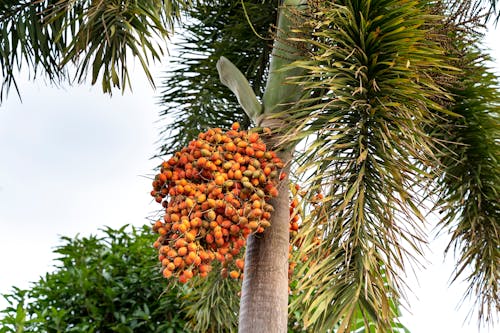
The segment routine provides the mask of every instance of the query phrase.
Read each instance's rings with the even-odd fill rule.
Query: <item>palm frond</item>
[[[207,278],[197,279],[186,291],[185,296],[182,301],[187,317],[191,319],[186,325],[195,332],[209,332],[213,333],[230,332],[237,332],[239,304],[240,303],[239,294],[241,288],[241,281],[226,278],[222,278],[218,272],[213,272]],[[214,267],[215,271],[221,267]]]
[[[443,176],[438,179],[437,208],[442,214],[440,222],[441,233],[451,234],[451,240],[446,251],[453,250],[459,256],[453,280],[463,277],[469,284],[464,298],[472,298],[480,321],[492,322],[500,310],[500,145],[500,96],[498,90],[498,81],[485,65],[490,59],[475,47],[473,43],[456,42],[462,45],[464,53],[460,60],[463,71],[459,81],[452,91],[455,97],[453,111],[462,116],[450,118],[441,127],[436,127],[433,135],[444,141],[442,151],[441,162],[445,169]],[[456,41],[464,41],[458,37]]]
[[[66,48],[61,61],[61,66],[71,63],[76,65],[75,79],[79,82],[83,81],[90,71],[93,85],[101,77],[103,92],[111,92],[113,87],[125,89],[130,82],[127,59],[130,55],[138,60],[150,82],[154,83],[149,68],[150,59],[157,60],[162,56],[164,47],[156,40],[168,37],[178,16],[182,7],[186,5],[186,0],[160,2],[152,0],[131,1],[123,0],[101,1],[83,1],[66,0],[56,2],[46,13],[49,24],[59,21],[63,30],[59,30],[59,37],[66,42]]]
[[[2,69],[2,83],[0,91],[0,102],[5,99],[12,85],[20,97],[20,92],[17,85],[16,76],[23,65],[29,68],[33,77],[36,78],[40,68],[50,81],[57,83],[60,78],[64,76],[64,72],[59,70],[58,64],[64,45],[56,41],[55,31],[45,24],[45,11],[51,6],[54,1],[34,1],[11,0],[2,2],[0,9],[0,65]]]
[[[83,0],[11,0],[2,3],[0,10],[0,27],[3,32],[0,38],[0,58],[3,80],[1,98],[7,93],[12,85],[17,88],[15,78],[19,69],[26,64],[36,74],[39,69],[52,81],[69,78],[74,81],[82,83],[90,73],[92,84],[96,83],[100,77],[103,91],[111,93],[113,87],[124,89],[130,85],[128,62],[130,58],[138,59],[146,75],[153,85],[153,79],[149,70],[149,61],[158,59],[162,56],[164,47],[159,40],[165,40],[169,35],[182,10],[188,5],[190,1],[178,0],[161,1],[149,0],[132,1],[124,0],[96,1]],[[75,74],[69,77],[68,72],[63,70],[68,64],[73,66]]]
[[[178,57],[172,61],[174,70],[168,71],[162,84],[164,88],[161,93],[160,104],[164,106],[161,116],[166,118],[167,124],[162,132],[160,155],[168,154],[185,145],[200,132],[212,127],[229,128],[234,121],[239,121],[243,128],[250,126],[250,121],[241,108],[232,92],[220,82],[216,64],[221,56],[226,57],[239,68],[249,81],[258,97],[263,93],[270,53],[270,41],[261,39],[260,36],[270,37],[269,29],[276,20],[277,11],[274,2],[254,0],[245,2],[245,8],[237,1],[222,0],[224,1],[202,1],[189,12],[190,19],[182,27],[182,40],[177,46]],[[247,11],[250,23],[244,18]],[[251,23],[259,36],[250,28]]]
[[[473,0],[475,1],[467,0],[445,0],[444,2],[449,8],[451,13],[459,13],[463,17],[469,16],[469,18],[480,17],[482,22],[487,22],[492,18],[496,24],[500,18],[500,8],[497,0]]]
[[[309,265],[301,271],[300,291],[291,308],[306,306],[304,324],[317,332],[338,327],[338,332],[350,331],[354,327],[358,312],[381,331],[391,331],[397,316],[390,302],[399,303],[404,283],[399,275],[404,269],[407,259],[419,254],[424,238],[420,229],[422,191],[433,178],[429,170],[433,163],[432,140],[424,130],[436,120],[436,115],[451,113],[437,103],[449,97],[432,79],[432,71],[444,72],[452,70],[443,59],[443,53],[434,40],[429,27],[439,22],[420,1],[373,0],[369,1],[346,0],[333,3],[317,3],[307,25],[313,29],[310,59],[294,63],[308,70],[307,75],[294,79],[307,93],[299,107],[291,113],[292,120],[291,139],[309,138],[298,158],[298,172],[307,175],[309,195],[321,192],[324,196],[317,208],[305,217],[301,252],[309,252]],[[318,246],[310,245],[315,238],[322,239]]]

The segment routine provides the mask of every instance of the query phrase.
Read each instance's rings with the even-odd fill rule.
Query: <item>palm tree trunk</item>
[[[289,230],[289,200],[288,177],[282,180],[279,190],[279,195],[270,202],[274,208],[271,218],[272,223],[271,227],[266,229],[263,235],[251,235],[248,239],[245,260],[244,277],[240,307],[239,322],[239,333],[255,333],[259,332],[280,333],[287,331],[288,306],[288,264]],[[289,154],[281,154],[284,161],[289,161]]]
[[[289,241],[289,187],[288,176],[282,180],[279,189],[279,195],[270,202],[274,208],[271,218],[271,227],[266,229],[263,235],[252,235],[248,238],[245,259],[244,277],[240,304],[239,323],[239,333],[287,333],[288,303],[288,263]],[[292,19],[295,11],[305,4],[305,0],[284,0],[280,11],[273,55],[270,65],[270,73],[263,98],[264,113],[259,120],[259,126],[271,128],[273,134],[265,139],[268,147],[275,150],[286,166],[282,172],[288,174],[289,164],[292,154],[290,147],[278,147],[279,136],[286,119],[281,120],[268,116],[286,111],[300,96],[300,87],[285,83],[287,77],[300,74],[301,70],[297,69],[286,71],[280,71],[284,67],[300,57],[301,51],[296,45],[286,40],[291,37],[293,25],[298,22],[296,18]]]

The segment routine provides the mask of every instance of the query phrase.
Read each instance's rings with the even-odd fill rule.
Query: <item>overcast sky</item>
[[[149,213],[157,208],[149,196],[151,181],[146,177],[159,162],[149,159],[156,151],[159,130],[158,113],[160,109],[155,100],[156,95],[138,68],[133,77],[133,93],[127,92],[124,96],[117,92],[111,97],[102,94],[99,86],[92,87],[88,85],[60,88],[51,87],[42,81],[32,82],[26,77],[20,78],[19,84],[23,100],[22,104],[13,91],[0,109],[0,293],[7,293],[13,285],[26,289],[42,275],[51,270],[55,256],[52,251],[61,236],[90,235],[103,226],[118,228],[126,224],[143,225]],[[443,261],[443,251],[447,239],[441,239],[432,243],[427,258],[429,262],[427,270],[418,273],[418,280],[410,275],[408,280],[415,295],[410,294],[411,314],[406,312],[404,322],[413,333],[426,333],[443,332],[468,333],[479,332],[475,322],[463,324],[468,308],[457,310],[456,306],[463,294],[464,286],[447,287],[452,268],[452,260]],[[487,37],[494,58],[500,59],[500,35],[497,31]],[[154,71],[160,77],[162,66],[157,66]],[[6,305],[1,298],[0,309]]]

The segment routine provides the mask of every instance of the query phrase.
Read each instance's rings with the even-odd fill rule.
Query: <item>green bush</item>
[[[96,236],[71,238],[63,237],[63,244],[54,251],[59,254],[55,271],[47,274],[38,281],[28,290],[14,288],[12,293],[2,296],[8,300],[9,306],[1,312],[0,333],[11,332],[136,332],[184,332],[185,315],[180,306],[179,289],[172,287],[165,291],[166,283],[159,272],[155,250],[151,247],[155,237],[147,226],[136,228],[124,226],[120,229],[105,228],[103,237]]]
[[[8,302],[8,307],[0,312],[0,333],[41,332],[45,333],[74,332],[104,333],[111,332],[130,333],[179,333],[183,332],[222,333],[237,331],[240,282],[232,279],[221,279],[219,274],[212,274],[209,279],[194,280],[192,285],[181,285],[162,278],[156,250],[151,246],[156,238],[149,226],[137,228],[125,226],[119,229],[104,228],[104,236],[76,237],[62,237],[63,244],[54,251],[60,255],[57,259],[54,272],[48,273],[27,290],[14,287],[12,293],[3,296]],[[289,332],[310,332],[300,327],[302,314],[297,311],[289,314]],[[364,321],[360,318],[357,332],[369,332],[364,327]],[[409,332],[405,328],[395,323],[393,332]],[[292,281],[292,288],[298,282]]]

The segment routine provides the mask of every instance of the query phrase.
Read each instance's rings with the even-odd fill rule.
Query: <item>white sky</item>
[[[99,87],[82,86],[61,88],[50,87],[42,81],[30,82],[25,77],[18,80],[24,103],[20,103],[13,90],[0,109],[0,293],[8,293],[13,285],[26,289],[42,275],[51,270],[55,256],[52,251],[61,236],[90,235],[103,226],[118,228],[127,223],[138,226],[143,225],[149,213],[158,208],[149,195],[151,181],[143,176],[150,175],[157,162],[149,159],[156,151],[159,130],[158,115],[160,108],[156,103],[156,94],[137,68],[133,83],[134,93],[127,92],[123,97],[118,91],[111,98],[102,94]],[[409,283],[414,293],[410,295],[411,313],[405,313],[404,322],[412,333],[428,333],[441,332],[470,333],[479,332],[476,323],[463,324],[468,308],[457,310],[456,306],[463,294],[464,286],[447,287],[453,267],[451,257],[444,263],[442,255],[446,239],[434,241],[426,259],[430,262],[426,271],[418,272],[418,279],[409,277]],[[500,59],[500,35],[498,30],[489,35],[487,41],[495,58]],[[160,78],[161,66],[153,70]],[[7,304],[0,298],[0,310]],[[500,327],[498,323],[491,332]]]

